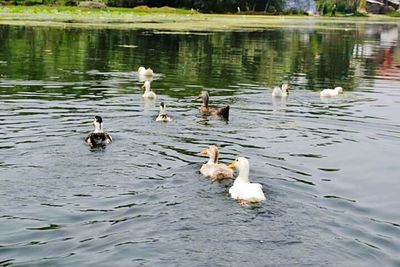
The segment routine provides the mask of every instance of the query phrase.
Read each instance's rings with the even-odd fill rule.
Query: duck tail
[[[223,108],[221,108],[220,113],[220,115],[227,119],[229,118],[229,113],[230,107],[229,105]]]

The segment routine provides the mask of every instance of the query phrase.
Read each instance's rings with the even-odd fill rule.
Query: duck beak
[[[144,89],[146,87],[143,85],[142,84],[141,89]]]
[[[201,99],[202,97],[202,95],[198,95],[196,98],[195,96],[195,100]]]
[[[229,164],[228,167],[232,169],[235,169],[235,163],[233,162]]]
[[[206,149],[208,148],[204,149],[197,155],[202,156],[208,156],[208,149]]]

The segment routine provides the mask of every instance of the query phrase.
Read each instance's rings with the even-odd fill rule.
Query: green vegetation
[[[48,24],[48,26],[61,26],[56,23],[83,23],[87,26],[106,24],[131,24],[132,27],[140,26],[133,23],[172,23],[176,21],[188,21],[190,16],[197,14],[197,12],[189,10],[169,8],[170,7],[154,8],[139,7],[130,9],[124,8],[105,8],[101,9],[93,8],[58,6],[0,6],[0,24],[29,24],[33,25],[32,22],[38,22]]]
[[[102,2],[108,6],[115,7],[128,7],[130,8],[139,6],[160,7],[167,6],[173,8],[181,8],[198,10],[202,12],[222,13],[231,12],[237,12],[239,8],[241,11],[262,12],[272,12],[281,11],[283,8],[283,0],[95,0],[101,2]],[[16,5],[54,5],[77,6],[82,0],[0,0],[0,3]]]
[[[345,15],[350,14],[356,16],[365,16],[366,10],[365,12],[366,0],[316,0],[316,2],[317,10],[321,12],[323,15],[331,16],[335,14],[332,13],[336,13],[336,15]]]
[[[67,13],[73,15],[80,15],[82,16],[94,14],[102,14],[106,13],[111,14],[120,14],[120,13],[137,15],[150,14],[179,14],[184,15],[198,13],[190,10],[181,9],[177,9],[168,7],[154,8],[150,8],[145,6],[141,6],[129,9],[125,8],[115,8],[99,9],[78,7],[64,6],[55,6],[37,5],[35,6],[8,6],[0,7],[0,13],[21,13],[44,14],[50,14]]]
[[[400,11],[398,11],[388,14],[389,16],[394,17],[400,17]]]
[[[304,15],[304,10],[288,10],[285,7],[287,0],[0,0],[0,5],[33,6],[37,5],[44,6],[77,6],[97,9],[105,9],[106,7],[135,8],[137,11],[157,13],[176,13],[176,10],[191,10],[204,13],[234,13],[258,15],[275,14],[287,14]],[[327,16],[350,16],[348,15],[363,16],[366,12],[367,0],[310,0],[315,2],[318,13]]]
[[[271,28],[275,27],[298,28],[326,28],[342,30],[344,26],[340,24],[353,24],[358,21],[374,21],[378,22],[382,21],[395,23],[396,18],[392,17],[373,16],[366,18],[342,17],[338,18],[332,17],[279,16],[253,15],[228,15],[204,14],[189,10],[169,8],[152,8],[140,7],[128,9],[124,8],[111,8],[97,9],[77,7],[19,6],[0,6],[0,24],[11,25],[64,27],[106,28],[125,29],[150,29],[162,31],[201,32],[236,30],[250,29],[248,30]]]

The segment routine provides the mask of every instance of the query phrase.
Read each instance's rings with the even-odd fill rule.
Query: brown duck
[[[226,119],[228,119],[229,115],[229,111],[230,107],[229,105],[225,107],[221,108],[222,107],[210,106],[209,103],[209,95],[207,91],[203,91],[196,99],[200,99],[201,98],[203,103],[202,104],[200,108],[200,111],[203,115],[208,116],[212,115],[217,116],[221,116],[225,118]]]
[[[202,150],[199,155],[203,156],[207,156],[209,157],[209,161],[205,164],[203,164],[200,170],[201,174],[205,176],[210,178],[212,182],[219,181],[221,181],[228,178],[233,178],[234,172],[233,174],[233,170],[226,165],[218,162],[219,152],[217,146],[213,145],[209,145],[208,148]]]

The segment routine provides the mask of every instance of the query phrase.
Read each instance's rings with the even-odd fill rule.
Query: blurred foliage
[[[365,16],[366,10],[366,0],[316,0],[316,2],[317,10],[323,15],[327,15],[329,16],[334,14],[332,12],[335,6],[336,9],[336,14],[351,14],[355,16]]]
[[[396,17],[400,17],[400,10],[389,14],[389,16]]]

